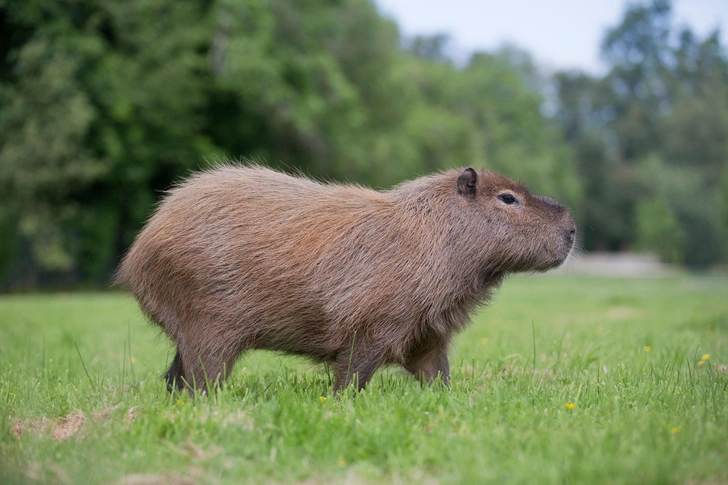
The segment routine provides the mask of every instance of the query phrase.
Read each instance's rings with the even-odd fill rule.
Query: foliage
[[[691,266],[702,267],[724,260],[728,255],[722,242],[728,233],[725,217],[727,207],[720,197],[720,182],[728,172],[728,58],[717,31],[700,40],[689,28],[678,28],[672,20],[669,0],[654,0],[646,4],[634,4],[628,8],[621,23],[607,32],[601,51],[611,70],[603,77],[597,78],[578,73],[561,73],[556,76],[561,105],[558,115],[565,135],[576,149],[579,171],[585,182],[586,201],[584,225],[587,229],[584,245],[588,248],[624,248],[636,243],[639,248],[656,251],[667,261],[682,261]],[[667,240],[658,236],[667,232],[672,234]]]
[[[327,178],[364,182],[382,188],[410,177],[450,166],[487,165],[533,182],[534,187],[579,205],[579,181],[574,177],[568,148],[539,112],[542,97],[522,82],[517,67],[500,55],[475,57],[466,69],[455,68],[444,56],[433,60],[400,50],[397,26],[381,17],[369,0],[299,2],[247,0],[177,2],[172,0],[87,1],[73,2],[7,0],[0,5],[1,40],[0,106],[0,223],[16,234],[0,253],[7,286],[34,286],[57,282],[105,283],[161,192],[184,175],[218,157],[249,158]],[[427,51],[427,41],[415,50]]]
[[[222,157],[250,159],[323,178],[364,183],[380,189],[447,166],[485,166],[522,180],[535,192],[558,198],[574,208],[586,249],[626,249],[634,245],[698,267],[727,260],[728,211],[724,196],[728,157],[728,61],[717,31],[701,40],[690,29],[675,29],[668,0],[629,6],[621,23],[606,33],[602,49],[611,71],[601,78],[573,72],[544,76],[528,54],[514,47],[476,53],[462,66],[450,60],[447,35],[401,39],[395,24],[380,15],[371,0],[293,2],[286,0],[130,0],[123,2],[48,0],[0,0],[0,288],[14,288],[77,284],[104,285],[161,194],[184,175]],[[661,250],[648,219],[668,209],[679,229],[679,249]],[[642,168],[655,158],[666,177],[645,176]],[[690,188],[668,183],[691,171]],[[554,81],[559,99],[547,96]],[[711,203],[695,205],[698,198]]]
[[[655,250],[662,260],[672,263],[680,263],[682,255],[681,248],[685,236],[675,216],[666,203],[664,198],[655,197],[655,198],[642,200],[637,204],[636,211],[637,239],[638,248]]]
[[[136,0],[122,3],[94,2],[6,2],[3,14],[5,75],[0,81],[7,102],[0,111],[0,188],[4,207],[14,218],[22,252],[27,251],[30,264],[15,273],[17,284],[36,285],[44,273],[66,273],[73,280],[106,281],[116,258],[148,213],[160,186],[197,164],[200,154],[209,150],[197,112],[202,109],[204,46],[201,28],[195,18],[200,12],[189,4],[164,0],[152,2]]]

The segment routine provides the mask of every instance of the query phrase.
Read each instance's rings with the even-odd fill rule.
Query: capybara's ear
[[[472,168],[466,168],[458,178],[457,183],[457,188],[460,195],[471,197],[475,196],[478,177],[477,172]]]

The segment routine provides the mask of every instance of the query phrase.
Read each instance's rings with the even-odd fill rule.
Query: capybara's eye
[[[497,198],[506,204],[510,205],[513,204],[518,203],[518,200],[513,195],[508,193],[504,193],[497,196]]]

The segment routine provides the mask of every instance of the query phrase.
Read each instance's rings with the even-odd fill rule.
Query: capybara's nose
[[[576,228],[577,227],[573,226],[572,227],[565,231],[564,233],[564,237],[566,242],[569,247],[571,247],[574,245],[576,236]]]

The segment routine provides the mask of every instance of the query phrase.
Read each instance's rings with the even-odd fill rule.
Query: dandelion
[[[176,404],[180,404],[181,402],[180,398],[179,400],[178,398],[176,401]]]
[[[327,398],[323,396],[320,396],[319,399],[320,402],[323,402],[327,400]]]
[[[642,349],[646,352],[650,352],[651,350],[651,346],[646,346]]]
[[[569,410],[573,410],[576,406],[576,404],[572,402],[567,402],[566,404],[565,402],[565,407]]]
[[[706,362],[702,360],[698,362],[698,366],[703,366],[705,363]]]
[[[670,432],[671,434],[675,434],[681,431],[681,426],[671,427]]]
[[[703,354],[701,360],[704,361],[705,361],[709,360],[710,356],[709,354]]]
[[[481,338],[481,344],[484,345],[488,343],[488,338]]]
[[[130,360],[132,364],[134,364],[138,361],[137,360],[135,357],[130,357],[132,358]]]

